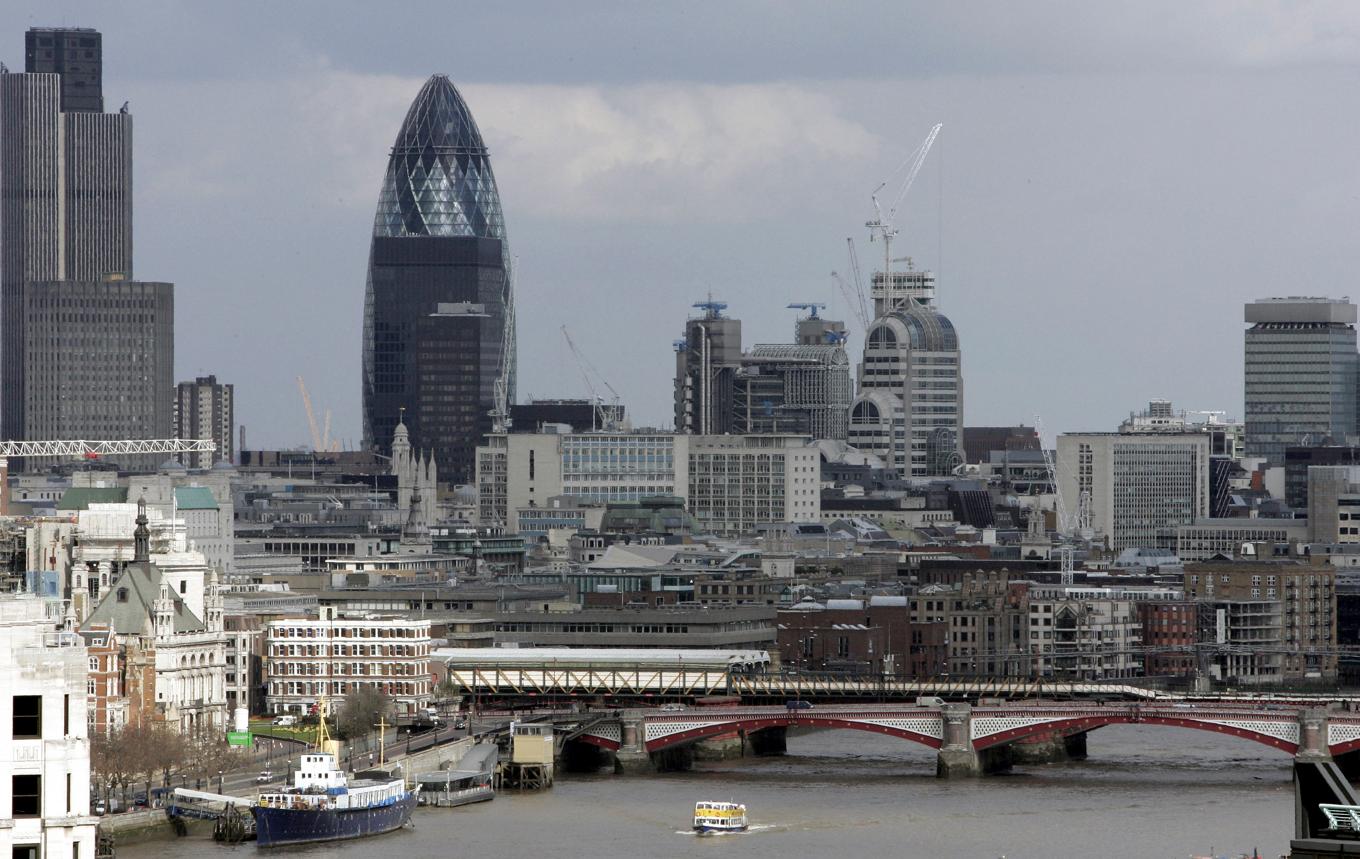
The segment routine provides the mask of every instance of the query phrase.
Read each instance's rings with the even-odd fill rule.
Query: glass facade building
[[[1344,443],[1347,436],[1356,433],[1357,411],[1357,362],[1356,307],[1345,299],[1291,298],[1262,299],[1245,306],[1245,321],[1250,325],[1245,334],[1245,454],[1250,457],[1263,457],[1277,465],[1284,465],[1286,447]]]
[[[436,74],[426,82],[408,111],[392,150],[377,206],[365,298],[362,383],[365,442],[372,448],[389,454],[396,423],[404,417],[413,449],[433,451],[441,475],[458,484],[472,480],[477,443],[489,431],[498,388],[503,385],[507,402],[514,401],[515,343],[508,256],[502,210],[486,146],[464,100],[446,76]]]

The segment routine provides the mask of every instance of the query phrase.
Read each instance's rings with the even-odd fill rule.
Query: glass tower
[[[472,480],[476,445],[489,429],[500,391],[508,404],[514,398],[515,342],[509,258],[501,206],[486,146],[463,98],[445,75],[434,75],[425,83],[408,111],[392,149],[377,205],[366,288],[363,341],[363,392],[364,436],[368,447],[389,454],[396,423],[404,419],[413,449],[433,451],[440,473],[457,484]]]

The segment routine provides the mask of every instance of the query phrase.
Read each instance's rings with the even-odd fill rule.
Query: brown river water
[[[494,801],[455,809],[418,809],[411,828],[367,840],[260,851],[252,844],[222,848],[203,836],[125,845],[118,848],[118,859],[226,859],[265,853],[284,859],[375,856],[462,859],[533,859],[671,857],[767,857],[783,859],[798,857],[965,857],[1023,859],[1030,857],[1113,857],[1181,859],[1194,855],[1249,855],[1254,848],[1271,859],[1286,852],[1293,822],[1289,756],[1246,740],[1186,729],[1120,724],[1090,734],[1088,761],[1018,768],[1008,774],[948,783],[934,778],[934,751],[895,738],[853,731],[836,731],[789,737],[787,756],[701,764],[692,772],[649,776],[561,775],[552,790],[536,794],[500,794]],[[686,831],[695,800],[736,800],[747,804],[752,832],[699,838]]]

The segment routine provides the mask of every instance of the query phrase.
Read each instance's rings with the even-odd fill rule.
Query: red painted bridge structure
[[[1141,724],[1195,729],[1241,737],[1297,756],[1330,757],[1360,748],[1360,713],[1324,710],[1312,705],[1233,703],[1121,703],[1021,704],[971,707],[965,703],[934,706],[888,705],[820,705],[797,708],[724,706],[696,707],[681,711],[624,710],[617,721],[600,722],[575,738],[615,752],[639,754],[659,752],[715,736],[793,727],[860,730],[899,738],[952,754],[965,772],[976,767],[977,755],[997,746],[1070,737],[1112,724]]]

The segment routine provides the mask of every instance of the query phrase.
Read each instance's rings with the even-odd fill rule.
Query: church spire
[[[136,519],[136,527],[134,531],[134,562],[149,562],[149,542],[150,534],[146,512],[146,506],[144,496],[138,499],[138,513]]]

